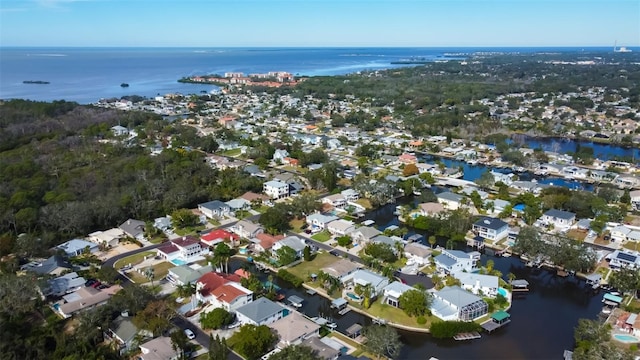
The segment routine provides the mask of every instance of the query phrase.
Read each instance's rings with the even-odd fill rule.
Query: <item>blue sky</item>
[[[337,0],[49,0],[0,0],[0,46],[190,46],[205,47],[310,46],[448,47],[473,46],[612,46],[617,39],[618,46],[640,46],[640,1],[635,0]]]

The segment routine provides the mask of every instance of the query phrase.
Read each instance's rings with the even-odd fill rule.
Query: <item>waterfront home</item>
[[[388,285],[389,281],[387,277],[377,274],[365,269],[359,269],[348,275],[340,279],[345,286],[350,284],[355,287],[355,285],[366,286],[371,285],[373,290],[373,294],[377,296],[377,295],[381,294],[385,286]]]
[[[614,184],[621,188],[632,188],[640,186],[640,178],[637,177],[633,175],[618,175],[613,181]]]
[[[465,195],[467,196],[471,196],[474,192],[478,194],[480,197],[480,199],[484,201],[484,200],[488,199],[489,194],[486,192],[473,187],[464,187],[460,192]]]
[[[68,318],[79,312],[91,309],[95,307],[103,305],[107,303],[111,297],[122,288],[118,285],[114,285],[106,289],[100,290],[90,287],[84,286],[74,292],[64,296],[63,298],[65,302],[53,308],[57,313],[64,318]]]
[[[408,164],[416,164],[418,161],[417,157],[413,154],[408,153],[404,153],[398,157],[398,161],[399,163],[407,165]]]
[[[436,194],[439,203],[443,205],[445,209],[450,210],[455,210],[461,207],[464,197],[458,194],[453,193],[448,191]]]
[[[334,337],[326,336],[322,338],[316,337],[312,337],[306,340],[303,344],[313,349],[318,356],[324,360],[336,360],[339,358],[346,360],[349,360],[349,355],[342,355],[342,349],[346,348],[344,343],[336,341]]]
[[[346,220],[342,219],[338,219],[331,222],[327,224],[327,229],[332,235],[339,236],[343,236],[355,230],[355,224],[351,221]]]
[[[59,255],[53,255],[45,260],[39,261],[35,260],[21,266],[20,270],[32,272],[41,275],[53,275],[57,276],[66,271],[67,271],[73,267],[61,256]]]
[[[119,228],[114,228],[104,231],[97,231],[89,234],[88,237],[89,240],[103,246],[114,247],[118,245],[121,239],[126,236],[125,232]]]
[[[493,297],[497,296],[499,284],[499,279],[497,276],[472,273],[459,272],[454,275],[460,282],[462,288],[480,296],[484,296]]]
[[[253,299],[253,292],[245,288],[240,284],[241,278],[235,274],[228,274],[212,272],[208,272],[198,279],[196,283],[196,299],[201,302],[210,304],[216,307],[221,307],[229,311],[231,311],[252,301]]]
[[[136,356],[141,360],[175,360],[179,359],[181,355],[174,346],[171,338],[169,337],[161,336],[146,342],[140,345],[141,354]]]
[[[483,206],[487,210],[487,214],[497,215],[501,213],[509,206],[510,206],[510,202],[508,201],[503,200],[499,199],[488,199],[484,201]]]
[[[630,194],[630,199],[633,210],[640,211],[640,190],[633,190],[635,191],[630,191],[629,196]]]
[[[561,229],[570,227],[574,223],[576,218],[576,214],[571,212],[560,210],[554,209],[550,209],[543,214],[540,220],[542,223],[548,226],[552,226],[555,228],[559,228]]]
[[[457,286],[446,287],[438,291],[433,292],[433,301],[430,309],[433,315],[444,321],[472,321],[481,317],[488,313],[488,304],[481,298]]]
[[[327,204],[335,208],[342,208],[346,206],[347,202],[346,198],[341,194],[334,194],[322,198],[321,201],[323,204]]]
[[[207,217],[211,219],[220,218],[225,217],[223,216],[228,216],[231,210],[229,206],[225,203],[221,201],[217,200],[213,200],[205,203],[198,204],[198,210]]]
[[[542,189],[546,187],[547,187],[547,185],[536,183],[538,182],[530,181],[525,181],[520,180],[516,181],[513,181],[509,186],[516,189],[524,192],[528,192],[534,194],[539,194]]]
[[[157,256],[174,263],[188,263],[197,261],[203,259],[202,255],[206,255],[210,252],[208,246],[202,246],[199,239],[191,236],[186,236],[172,240],[164,244],[157,249]]]
[[[390,237],[383,234],[382,234],[375,237],[370,240],[370,243],[375,244],[383,244],[389,246],[393,251],[398,256],[398,252],[397,247],[399,243],[402,247],[403,246],[402,239],[398,237]]]
[[[118,316],[112,323],[110,327],[104,332],[104,336],[105,340],[114,342],[116,348],[122,356],[126,352],[135,348],[140,338],[153,338],[153,333],[144,329],[140,329],[133,323],[132,318],[129,317],[125,311],[122,315]]]
[[[356,190],[349,188],[350,189],[343,190],[341,193],[341,194],[348,202],[357,201],[359,198],[359,194]]]
[[[144,221],[137,220],[133,219],[129,219],[123,223],[119,225],[119,228],[124,231],[124,233],[131,237],[135,239],[140,240],[144,239],[145,223]]]
[[[435,216],[440,214],[444,212],[445,211],[445,207],[440,203],[436,202],[429,202],[427,203],[422,203],[418,205],[419,212],[417,213],[421,216]]]
[[[194,284],[205,274],[214,271],[211,265],[193,268],[188,265],[181,265],[169,269],[166,278],[169,282],[175,285],[182,286],[188,284]]]
[[[629,250],[616,250],[611,254],[606,257],[610,260],[609,266],[614,269],[623,267],[627,268],[638,269],[640,268],[640,253]]]
[[[329,265],[322,268],[321,271],[338,280],[342,283],[344,278],[358,270],[363,266],[359,263],[357,263],[347,259],[339,259]]]
[[[411,290],[415,290],[415,288],[397,281],[395,281],[389,284],[383,288],[383,294],[382,303],[390,305],[399,308],[400,304],[399,299],[404,292]]]
[[[501,240],[507,236],[509,227],[507,223],[499,219],[495,218],[487,217],[483,217],[473,224],[472,231],[477,235],[489,240],[497,241]]]
[[[285,308],[278,304],[264,297],[261,297],[251,302],[236,309],[237,320],[242,324],[252,324],[257,326],[262,325],[268,325],[277,321],[285,317]]]
[[[505,184],[506,185],[510,185],[513,183],[515,175],[511,173],[506,173],[506,174],[491,170],[491,174],[494,178],[494,180],[497,184],[497,182],[501,182]]]
[[[80,255],[86,252],[91,253],[96,253],[99,249],[98,244],[84,240],[80,239],[73,239],[59,245],[54,248],[54,250],[62,250],[67,256],[72,257]]]
[[[276,346],[282,349],[288,346],[300,344],[310,338],[319,336],[319,330],[321,326],[310,320],[304,317],[297,312],[291,312],[290,314],[268,325],[279,337],[279,341]]]
[[[261,253],[271,249],[276,242],[284,238],[284,235],[275,235],[275,236],[265,233],[260,233],[255,236],[255,238],[251,239],[251,242],[254,243],[253,250],[258,253]]]
[[[412,242],[407,244],[404,248],[404,254],[407,259],[407,263],[411,263],[415,264],[419,266],[429,265],[432,253],[432,249],[429,247],[420,243]]]
[[[285,246],[290,248],[294,250],[298,258],[303,256],[304,249],[306,245],[305,241],[300,238],[296,236],[289,236],[280,240],[273,244],[272,249],[274,253]]]
[[[312,231],[321,231],[327,229],[328,224],[334,221],[340,219],[334,215],[327,215],[320,213],[314,213],[306,216],[306,223],[311,227]]]
[[[202,243],[210,247],[214,247],[218,244],[224,242],[228,242],[232,244],[239,239],[239,236],[223,229],[215,229],[203,235],[201,235],[200,239]]]
[[[279,199],[288,197],[290,194],[290,188],[289,184],[276,180],[272,180],[264,183],[263,186],[263,192],[268,196],[273,199]]]
[[[248,239],[255,238],[259,234],[264,232],[264,228],[259,224],[246,220],[239,220],[236,224],[229,228],[230,231],[234,233],[243,238]]]
[[[475,265],[479,257],[476,252],[467,253],[459,250],[452,250],[444,249],[442,253],[434,258],[435,264],[438,271],[450,274],[454,274],[458,272],[472,272],[476,270],[476,266]]]

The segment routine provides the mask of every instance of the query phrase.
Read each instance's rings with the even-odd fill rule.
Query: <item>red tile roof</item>
[[[249,278],[251,274],[250,273],[243,269],[236,269],[238,270],[234,271],[234,274],[239,276],[239,277],[247,279]]]
[[[179,250],[178,247],[176,247],[173,243],[169,243],[158,248],[157,250],[165,254],[169,254],[180,251]]]
[[[237,235],[222,229],[216,229],[200,237],[202,241],[211,242],[220,239],[225,241],[231,239],[236,240],[239,238]]]
[[[261,241],[260,242],[261,247],[265,250],[267,250],[271,248],[275,242],[276,242],[284,238],[284,235],[279,235],[273,236],[265,233],[261,233],[256,235],[256,238]]]
[[[190,236],[184,236],[184,237],[173,240],[172,239],[172,243],[178,246],[182,247],[186,247],[200,242],[200,240],[194,237]]]
[[[250,294],[232,285],[227,283],[217,288],[211,292],[211,295],[215,296],[219,301],[224,302],[228,304],[240,296]]]
[[[237,282],[239,283],[241,279],[238,275],[232,274],[226,274],[220,273],[210,272],[203,275],[197,282],[203,284],[203,286],[200,290],[201,294],[206,296],[213,295],[213,291],[219,287],[231,281]]]

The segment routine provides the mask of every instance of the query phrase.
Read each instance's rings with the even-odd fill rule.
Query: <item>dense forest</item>
[[[148,114],[92,108],[65,102],[43,103],[16,100],[3,103],[0,107],[0,202],[0,234],[10,234],[0,237],[0,256],[17,250],[24,255],[34,255],[70,238],[117,226],[129,218],[149,220],[183,207],[195,207],[197,203],[215,199],[229,200],[249,190],[261,190],[261,185],[258,180],[235,170],[216,171],[205,163],[205,153],[180,144],[197,144],[203,140],[196,135],[194,129],[175,124],[171,126],[160,117]],[[109,128],[120,123],[137,130],[139,143],[166,147],[158,156],[151,156],[145,147],[132,146],[124,139],[116,139]],[[36,244],[15,243],[16,235],[21,233],[34,234],[41,240]]]

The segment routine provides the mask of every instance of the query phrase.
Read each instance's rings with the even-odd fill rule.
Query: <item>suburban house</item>
[[[445,207],[441,203],[435,202],[430,202],[426,203],[422,203],[418,205],[419,211],[419,215],[424,216],[434,216],[439,214],[445,211]]]
[[[413,154],[408,153],[404,153],[398,157],[398,162],[400,162],[402,164],[416,164],[418,161],[417,157]]]
[[[247,220],[239,220],[236,224],[232,226],[229,230],[233,232],[239,236],[246,239],[251,239],[264,232],[264,228],[260,225]]]
[[[57,313],[64,318],[68,318],[79,312],[93,308],[104,304],[117,292],[122,288],[118,285],[114,285],[106,289],[100,290],[90,287],[82,287],[76,291],[62,297],[65,302],[61,304],[59,303],[53,308]]]
[[[375,237],[370,240],[370,243],[379,244],[384,244],[389,246],[396,254],[398,253],[397,246],[400,243],[403,247],[402,239],[398,237],[394,236],[395,237],[390,237],[383,234],[382,234]]]
[[[501,213],[509,206],[510,206],[510,202],[504,200],[498,199],[488,199],[483,201],[483,206],[486,210],[487,208],[487,214],[490,214],[497,215]]]
[[[142,353],[137,356],[141,360],[175,360],[179,359],[180,355],[174,348],[171,338],[163,336],[161,336],[144,343],[139,346]]]
[[[175,239],[157,248],[157,255],[175,264],[183,264],[197,261],[203,259],[202,255],[208,254],[209,252],[208,246],[202,246],[199,239],[191,236],[183,236],[185,237]]]
[[[279,338],[279,341],[277,345],[278,348],[284,348],[291,345],[299,344],[312,337],[318,337],[319,333],[320,325],[319,325],[296,312],[292,312],[287,316],[267,325],[276,332]]]
[[[203,235],[201,235],[200,239],[202,243],[210,247],[214,247],[218,244],[224,242],[228,242],[234,244],[237,239],[238,241],[239,236],[223,229],[215,229]]]
[[[350,189],[343,190],[341,193],[341,194],[347,201],[348,202],[353,201],[357,201],[359,198],[359,194],[356,190],[349,188]]]
[[[144,240],[145,222],[143,221],[133,219],[129,219],[123,223],[119,225],[119,228],[124,231],[124,233],[128,236],[138,240]]]
[[[612,268],[624,268],[622,267],[640,269],[640,253],[627,250],[615,250],[613,253],[607,256],[610,260],[609,266]]]
[[[42,275],[54,275],[58,276],[63,272],[68,270],[72,268],[70,264],[60,255],[54,255],[42,261],[31,261],[26,264],[21,266],[21,270],[32,272]]]
[[[640,190],[633,190],[635,191],[630,191],[629,196],[630,194],[630,201],[633,209],[640,211]]]
[[[194,268],[188,265],[181,265],[176,267],[170,268],[166,277],[169,282],[175,285],[181,286],[188,284],[194,284],[205,274],[213,271],[212,265],[208,265],[201,267]]]
[[[404,250],[405,257],[408,259],[407,263],[411,262],[420,266],[426,265],[430,263],[432,253],[432,249],[429,247],[420,243],[412,242],[405,245]]]
[[[499,219],[495,218],[488,217],[484,217],[473,224],[472,231],[477,235],[489,240],[498,241],[504,239],[508,234],[509,227],[507,223]]]
[[[217,218],[221,218],[230,215],[231,208],[225,203],[221,201],[217,200],[213,200],[205,203],[198,204],[198,210],[207,217],[211,219]]]
[[[229,210],[233,212],[250,209],[249,208],[251,207],[251,202],[241,198],[237,198],[226,202],[225,204],[231,209]]]
[[[350,275],[362,267],[362,265],[347,259],[339,259],[330,265],[323,268],[320,270],[332,277],[343,282],[344,278]]]
[[[284,162],[284,159],[290,156],[287,150],[281,149],[276,149],[273,155],[272,160],[275,162]]]
[[[289,236],[280,240],[273,244],[272,248],[273,252],[277,252],[280,249],[286,246],[292,249],[296,252],[297,257],[300,258],[303,256],[304,248],[308,245],[306,245],[305,241],[296,236]]]
[[[542,223],[548,226],[552,225],[557,228],[568,228],[574,223],[576,218],[576,214],[566,211],[554,209],[550,209],[543,214],[541,218]]]
[[[239,198],[246,200],[253,204],[260,204],[269,199],[268,197],[263,194],[259,194],[251,192],[247,192],[242,195]]]
[[[97,231],[89,234],[87,238],[91,241],[104,246],[114,247],[118,245],[120,240],[126,236],[125,232],[119,228],[114,228],[104,231]]]
[[[205,303],[211,304],[215,307],[221,307],[229,311],[231,311],[252,301],[253,299],[253,292],[240,285],[241,277],[235,274],[228,274],[212,272],[208,272],[198,279],[196,283],[196,299]]]
[[[56,250],[62,250],[67,256],[72,257],[80,255],[87,251],[91,253],[98,252],[99,248],[98,244],[84,240],[80,239],[72,239],[55,247]]]
[[[303,344],[313,349],[319,357],[325,360],[337,360],[339,357],[345,360],[349,360],[350,355],[343,355],[341,350],[344,346],[343,344],[338,342],[327,336],[322,338],[316,337],[312,337],[306,340]],[[361,360],[365,357],[363,357],[357,358]]]
[[[458,194],[453,193],[446,191],[448,192],[443,192],[436,195],[439,203],[443,205],[445,209],[450,210],[455,210],[459,208],[462,204],[464,197]]]
[[[127,128],[120,125],[116,125],[116,126],[111,127],[111,131],[113,132],[114,136],[126,136],[129,134],[129,130]]]
[[[332,215],[325,215],[321,213],[314,213],[306,216],[306,223],[314,230],[319,231],[327,229],[327,225],[331,222],[340,219],[336,216]]]
[[[260,233],[250,240],[254,243],[253,248],[255,252],[261,253],[272,249],[273,245],[278,241],[284,238],[284,235],[278,235],[274,236],[266,233]]]
[[[335,208],[344,208],[347,204],[347,199],[341,194],[333,194],[322,198],[321,201],[323,204],[327,204]]]
[[[405,292],[411,290],[415,290],[415,288],[397,281],[395,281],[390,284],[384,287],[383,292],[383,296],[382,303],[390,305],[399,308],[400,306],[399,297]]]
[[[361,244],[365,244],[370,242],[370,240],[379,235],[382,234],[380,231],[372,227],[366,226],[362,226],[357,228],[349,234],[355,242]]]
[[[454,275],[461,283],[462,288],[471,292],[474,294],[481,296],[495,297],[497,295],[499,284],[499,280],[498,276],[477,274],[473,273],[459,272]]]
[[[254,301],[247,304],[236,309],[236,315],[239,322],[243,324],[252,324],[257,326],[262,325],[268,325],[277,321],[285,317],[285,308],[274,302],[264,297],[260,297]]]
[[[488,313],[488,304],[481,298],[457,286],[446,287],[438,291],[433,292],[433,301],[431,307],[431,311],[433,315],[445,321],[472,321],[485,315]]]
[[[343,236],[355,230],[355,224],[351,221],[346,220],[342,219],[338,219],[331,222],[327,224],[327,229],[332,235],[339,236]]]
[[[377,296],[377,295],[381,294],[385,286],[389,285],[389,281],[387,277],[377,274],[365,269],[358,269],[349,275],[345,276],[341,280],[343,284],[353,284],[353,286],[358,285],[362,286],[371,285],[373,289],[373,294]]]
[[[86,279],[79,276],[76,272],[72,272],[47,281],[47,286],[42,291],[45,296],[49,295],[60,296],[70,293],[79,289],[85,285]]]
[[[279,199],[283,198],[288,197],[290,193],[290,189],[289,184],[275,180],[264,182],[263,187],[263,192],[271,198],[274,199]]]
[[[117,317],[113,322],[111,326],[104,332],[104,337],[106,340],[115,342],[117,348],[122,356],[126,352],[138,347],[138,338],[143,337],[153,338],[153,333],[147,330],[137,328],[133,323],[130,317],[124,313]]]
[[[442,253],[434,258],[436,267],[440,272],[444,272],[448,274],[453,274],[464,271],[469,272],[476,270],[475,264],[479,258],[479,254],[476,255],[476,252],[468,253],[458,250],[449,250],[447,249],[442,251]]]
[[[172,220],[171,216],[167,215],[167,216],[155,218],[154,221],[153,227],[161,231],[165,231],[170,229],[173,227]]]

